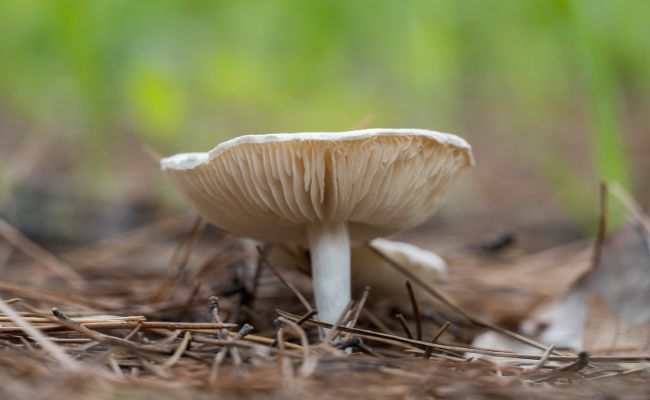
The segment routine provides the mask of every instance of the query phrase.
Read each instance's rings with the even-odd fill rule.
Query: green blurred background
[[[650,100],[650,2],[638,0],[460,0],[438,1],[337,0],[233,1],[20,0],[0,2],[0,169],[4,199],[10,198],[19,182],[43,174],[65,182],[69,191],[119,201],[126,191],[115,189],[115,181],[131,180],[155,192],[166,186],[146,154],[206,150],[229,137],[247,133],[342,130],[358,127],[419,127],[459,133],[473,142],[480,170],[472,176],[482,189],[461,189],[466,209],[485,200],[494,184],[501,196],[520,196],[511,202],[535,206],[537,198],[547,193],[569,210],[569,217],[588,227],[597,207],[597,180],[618,180],[646,202],[649,198],[647,175],[648,125],[646,114]],[[47,161],[23,173],[15,172],[40,142],[49,158],[66,158],[66,162]]]

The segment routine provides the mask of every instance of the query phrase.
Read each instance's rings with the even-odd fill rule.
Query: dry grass
[[[441,288],[430,288],[411,276],[409,286],[429,293],[432,301],[420,304],[406,287],[402,298],[380,299],[371,290],[352,303],[323,341],[319,337],[319,321],[307,301],[312,293],[308,277],[287,266],[268,266],[254,245],[212,230],[201,221],[174,217],[89,247],[56,256],[35,245],[5,222],[0,228],[4,248],[15,250],[1,265],[0,292],[2,298],[0,320],[0,398],[22,399],[131,398],[213,398],[217,393],[223,398],[472,398],[649,398],[648,354],[632,353],[624,357],[598,354],[576,354],[547,348],[510,330],[540,302],[559,296],[590,264],[589,244],[574,244],[532,255],[489,255],[455,251],[445,254],[452,266],[450,282]],[[539,349],[535,354],[472,348],[471,339],[489,329]]]

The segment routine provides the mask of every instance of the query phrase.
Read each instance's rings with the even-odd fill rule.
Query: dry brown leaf
[[[554,344],[560,347],[597,351],[605,348],[623,351],[632,351],[645,350],[648,346],[648,339],[650,331],[650,236],[639,221],[635,220],[625,225],[607,238],[603,244],[600,262],[579,279],[568,293],[560,299],[543,307],[524,323],[524,330],[531,334],[536,334],[543,343]]]

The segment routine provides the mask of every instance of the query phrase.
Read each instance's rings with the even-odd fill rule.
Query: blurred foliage
[[[133,134],[165,153],[206,149],[229,136],[256,132],[352,129],[364,116],[373,116],[372,126],[414,126],[461,133],[485,125],[502,135],[509,135],[580,219],[586,216],[585,197],[594,198],[595,187],[585,187],[571,160],[556,153],[556,142],[563,140],[559,125],[571,119],[587,121],[593,169],[597,176],[631,185],[622,119],[625,96],[647,106],[650,95],[650,2],[635,0],[503,0],[395,1],[391,0],[231,1],[22,0],[0,2],[0,109],[19,120],[31,121],[34,132],[77,136],[95,164],[100,164],[106,148],[122,134]]]

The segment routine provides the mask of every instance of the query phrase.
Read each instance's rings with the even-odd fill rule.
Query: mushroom
[[[448,186],[464,168],[474,165],[470,145],[462,137],[419,129],[370,129],[345,132],[245,135],[222,143],[209,152],[179,154],[161,160],[161,167],[196,210],[212,223],[232,233],[271,243],[284,242],[302,242],[308,245],[311,256],[315,299],[320,319],[333,324],[350,300],[350,241],[367,241],[411,228],[426,220],[437,209]]]
[[[405,294],[404,278],[394,269],[390,263],[374,252],[365,243],[351,245],[351,286],[353,295],[360,295],[366,287],[371,287],[373,295],[383,299],[390,298],[402,298]],[[392,260],[398,263],[412,274],[416,275],[426,282],[432,284],[443,282],[447,279],[447,263],[437,254],[408,243],[381,238],[377,238],[368,243]],[[308,250],[299,244],[291,243],[272,247],[266,258],[271,264],[295,267],[308,274],[309,270],[309,261]],[[423,296],[420,300],[426,302],[427,296]],[[420,297],[416,286],[416,296]],[[249,274],[253,274],[252,265]]]
[[[404,283],[406,279],[388,262],[376,254],[366,246],[354,246],[352,252],[352,264],[351,273],[353,286],[357,291],[363,287],[370,286],[375,294],[379,294],[384,297],[404,298],[406,291]],[[401,242],[380,238],[370,241],[370,245],[401,266],[427,283],[432,284],[443,282],[447,277],[447,263],[437,254],[408,243]],[[419,293],[418,288],[414,289]]]

